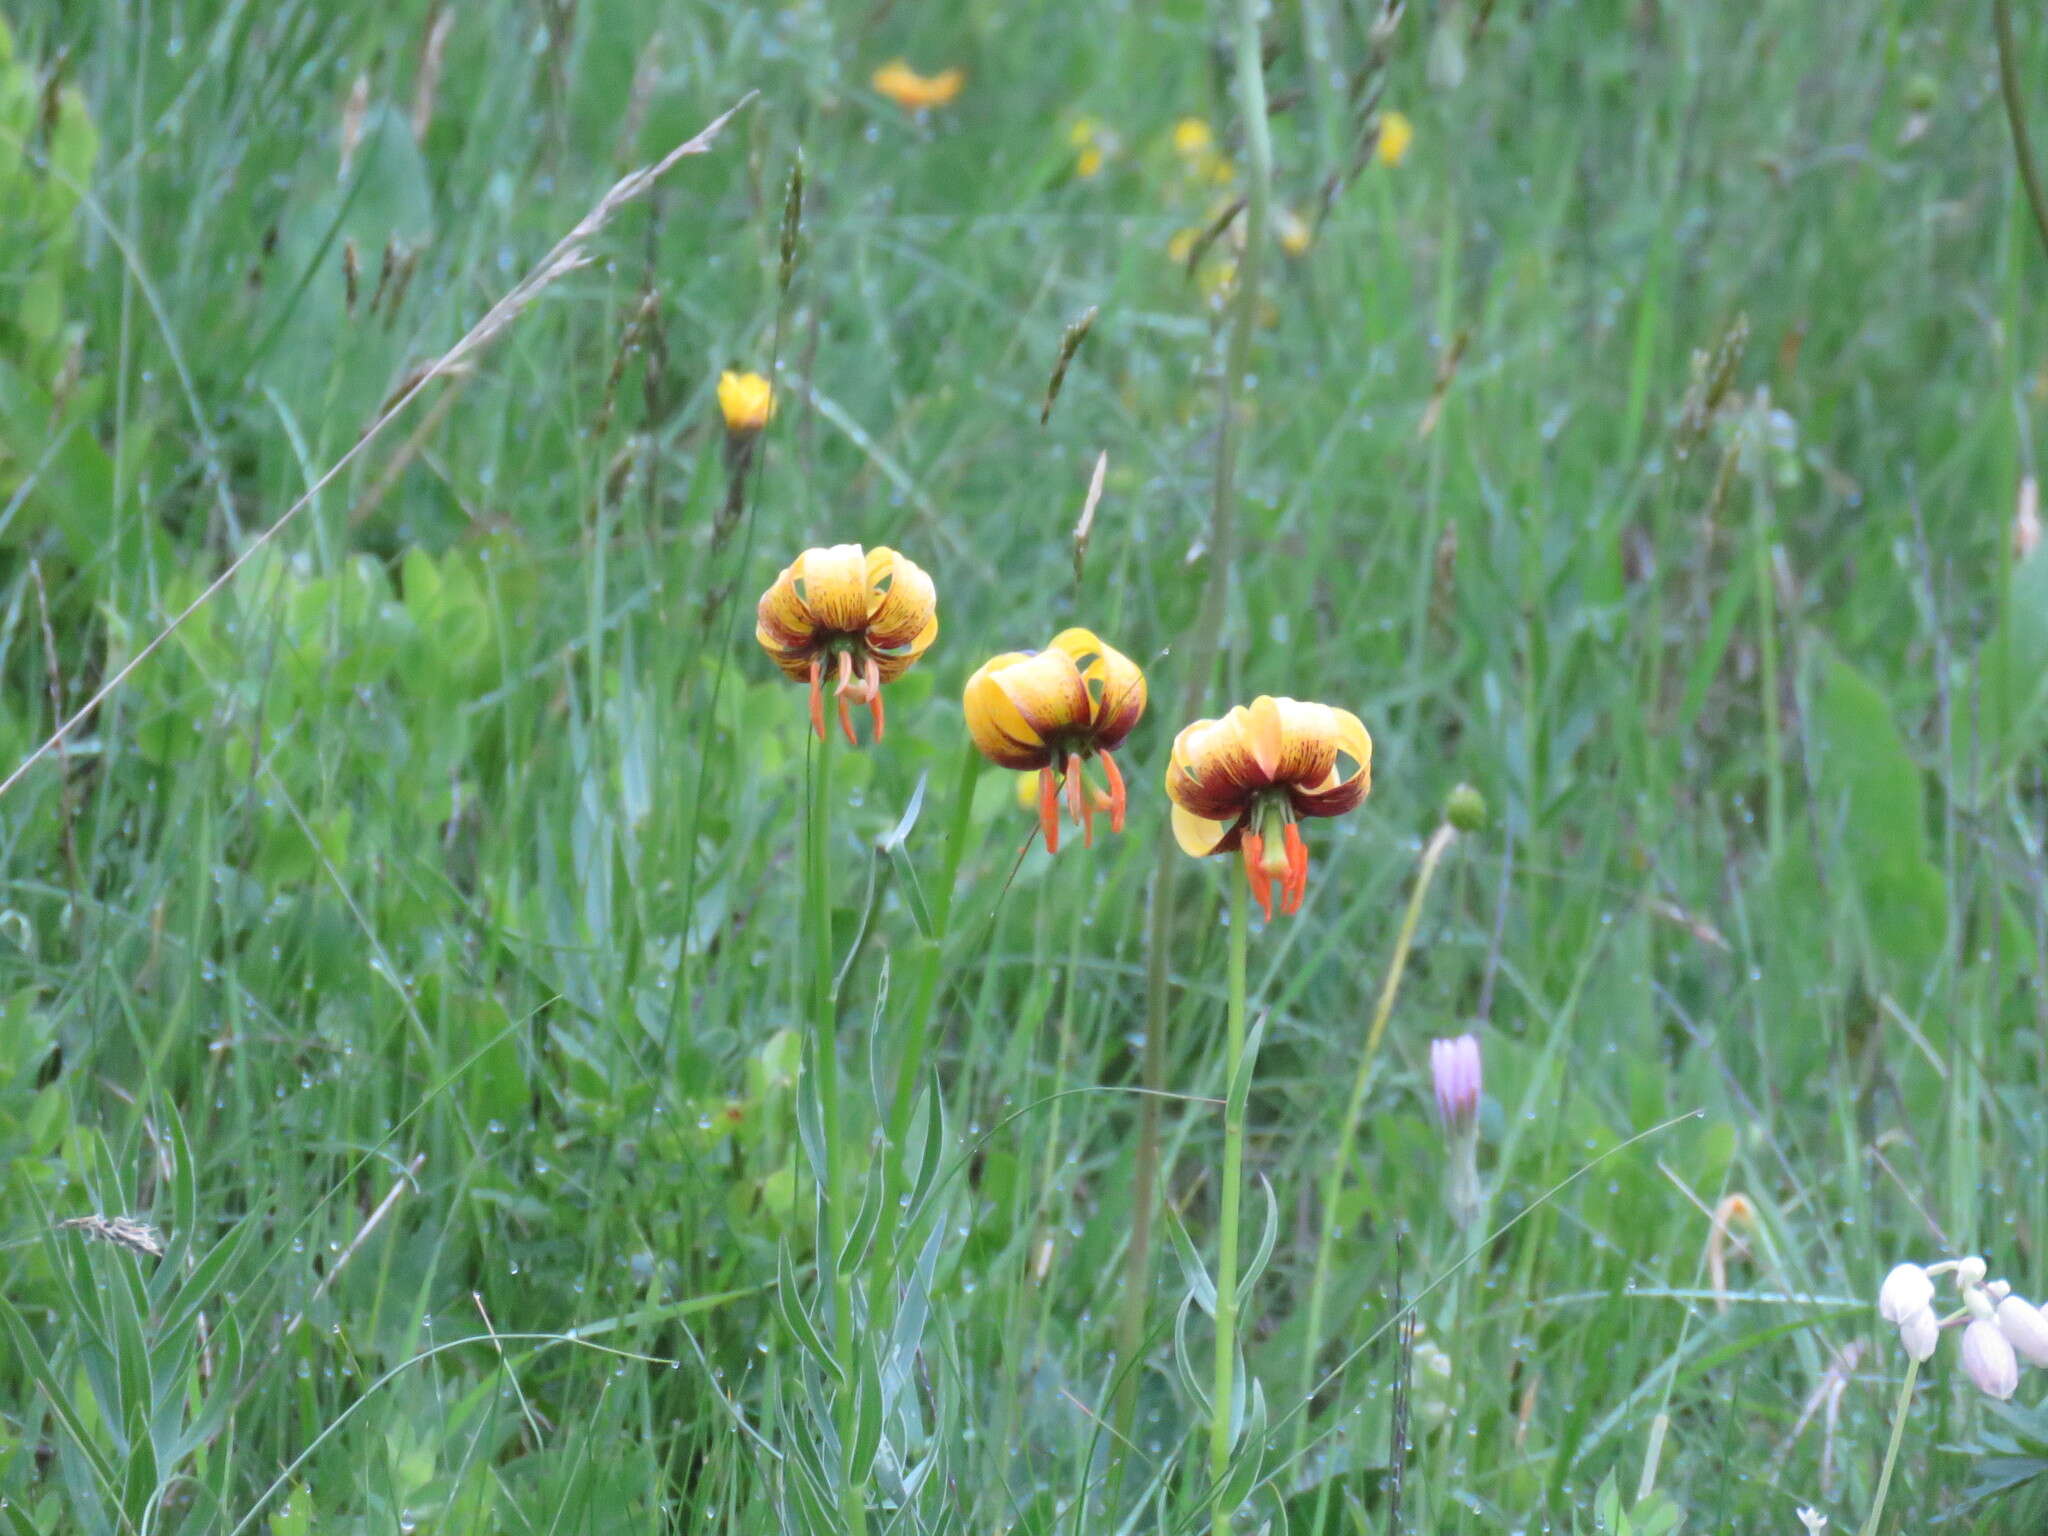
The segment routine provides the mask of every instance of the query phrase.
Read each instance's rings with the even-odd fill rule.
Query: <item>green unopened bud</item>
[[[1445,819],[1460,833],[1473,833],[1485,827],[1488,813],[1485,800],[1478,790],[1467,783],[1459,783],[1447,796],[1444,811]]]
[[[1916,112],[1929,112],[1935,107],[1939,96],[1939,84],[1931,74],[1919,73],[1910,78],[1905,88],[1904,97],[1909,109]]]

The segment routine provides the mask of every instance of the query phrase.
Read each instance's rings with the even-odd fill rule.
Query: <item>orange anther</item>
[[[1039,806],[1039,819],[1048,854],[1056,854],[1058,847],[1058,785],[1052,770],[1048,767],[1039,770],[1040,785]]]
[[[1263,869],[1264,858],[1263,839],[1256,833],[1246,832],[1242,841],[1246,875],[1253,898],[1258,905],[1265,921],[1270,923],[1272,916],[1272,900],[1271,889],[1274,878]]]
[[[1112,755],[1106,751],[1098,754],[1103,767],[1109,790],[1109,808],[1111,831],[1121,833],[1124,829],[1127,799],[1124,781]]]
[[[809,664],[809,708],[811,721],[816,735],[821,742],[826,736],[826,728],[823,713],[822,674],[822,658],[813,655]]]

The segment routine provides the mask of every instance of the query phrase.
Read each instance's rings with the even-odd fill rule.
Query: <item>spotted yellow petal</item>
[[[890,548],[879,547],[867,553],[864,572],[868,595],[867,636],[869,646],[876,651],[895,651],[913,647],[920,654],[936,635],[936,589],[930,576],[914,562]]]
[[[782,572],[761,598],[757,606],[756,639],[783,670],[794,676],[804,676],[818,628],[797,590],[796,581],[798,566],[793,564]]]
[[[797,563],[797,590],[814,623],[821,629],[844,634],[858,633],[866,627],[870,605],[864,553],[857,543],[806,550]]]

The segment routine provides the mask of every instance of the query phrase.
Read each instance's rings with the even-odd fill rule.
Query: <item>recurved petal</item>
[[[815,637],[818,627],[798,590],[797,582],[802,559],[782,571],[775,581],[759,600],[757,607],[757,635],[769,650],[792,649],[806,645]]]
[[[1230,822],[1240,816],[1249,806],[1250,793],[1217,766],[1218,759],[1214,739],[1219,732],[1229,734],[1234,729],[1228,717],[1221,721],[1202,720],[1185,727],[1174,742],[1164,784],[1171,802],[1201,818]]]
[[[1227,851],[1224,846],[1234,829],[1228,823],[1198,816],[1176,803],[1171,807],[1171,824],[1176,840],[1183,851],[1194,857],[1203,857],[1216,852]]]
[[[1344,713],[1322,704],[1283,698],[1270,699],[1279,723],[1278,762],[1274,772],[1275,782],[1293,785],[1320,786],[1333,769],[1344,731],[1338,717]],[[1354,717],[1345,716],[1355,727],[1358,723]],[[1268,701],[1261,698],[1253,707]]]
[[[1001,766],[1024,770],[1048,766],[1052,758],[1041,737],[998,682],[997,675],[1032,659],[1021,653],[1006,653],[993,658],[970,676],[963,692],[963,708],[970,737],[982,754]]]
[[[866,629],[871,608],[865,558],[859,544],[844,544],[806,550],[799,558],[796,569],[797,590],[817,627],[839,633],[856,633]]]
[[[807,680],[811,654],[809,646],[787,644],[765,623],[757,623],[756,638],[773,662],[789,676],[800,681]]]
[[[1348,711],[1319,705],[1325,711],[1334,757],[1322,780],[1292,788],[1289,798],[1298,815],[1329,817],[1349,812],[1365,799],[1371,788],[1372,741],[1361,721]]]
[[[905,649],[924,637],[919,652],[936,636],[936,590],[931,577],[913,561],[891,549],[879,546],[866,555],[865,573],[868,595],[867,631],[869,647],[884,652]]]
[[[901,650],[889,652],[877,652],[870,648],[869,653],[876,661],[880,680],[884,683],[893,682],[904,674],[930,646],[938,633],[938,621],[934,617],[909,646]]]
[[[1093,740],[1099,750],[1114,750],[1121,745],[1142,715],[1147,703],[1147,685],[1141,669],[1124,654],[1104,642],[1090,630],[1075,628],[1063,632],[1052,640],[1050,649],[1068,654],[1079,671],[1092,702]]]

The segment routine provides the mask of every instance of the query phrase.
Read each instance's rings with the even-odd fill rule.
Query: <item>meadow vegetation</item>
[[[1526,0],[722,5],[649,1],[20,0],[0,44],[0,762],[0,1076],[0,1533],[1192,1532],[1774,1532],[1859,1528],[1883,1498],[1882,1530],[2036,1531],[2048,1509],[2048,1388],[2029,1370],[2006,1401],[1981,1332],[1908,1369],[1917,1295],[1874,1309],[1896,1262],[1950,1260],[1968,1308],[2048,1291],[2048,555],[2035,553],[2048,380],[2048,222],[2025,195],[2007,101],[2048,132],[2048,23],[2021,5],[2005,62],[1984,4]],[[1368,798],[1257,824],[1279,884],[1249,890],[1238,855],[1188,859],[1168,824],[1177,732],[1267,694],[1348,710],[1371,736]],[[881,734],[854,669],[852,729],[756,643],[756,601],[807,548],[895,549],[932,579],[937,632],[878,639]],[[1111,743],[1129,798],[1117,832],[1100,758],[984,762],[961,700],[979,667],[1079,627],[1143,669],[1146,707]],[[700,152],[625,182],[731,112]]]

